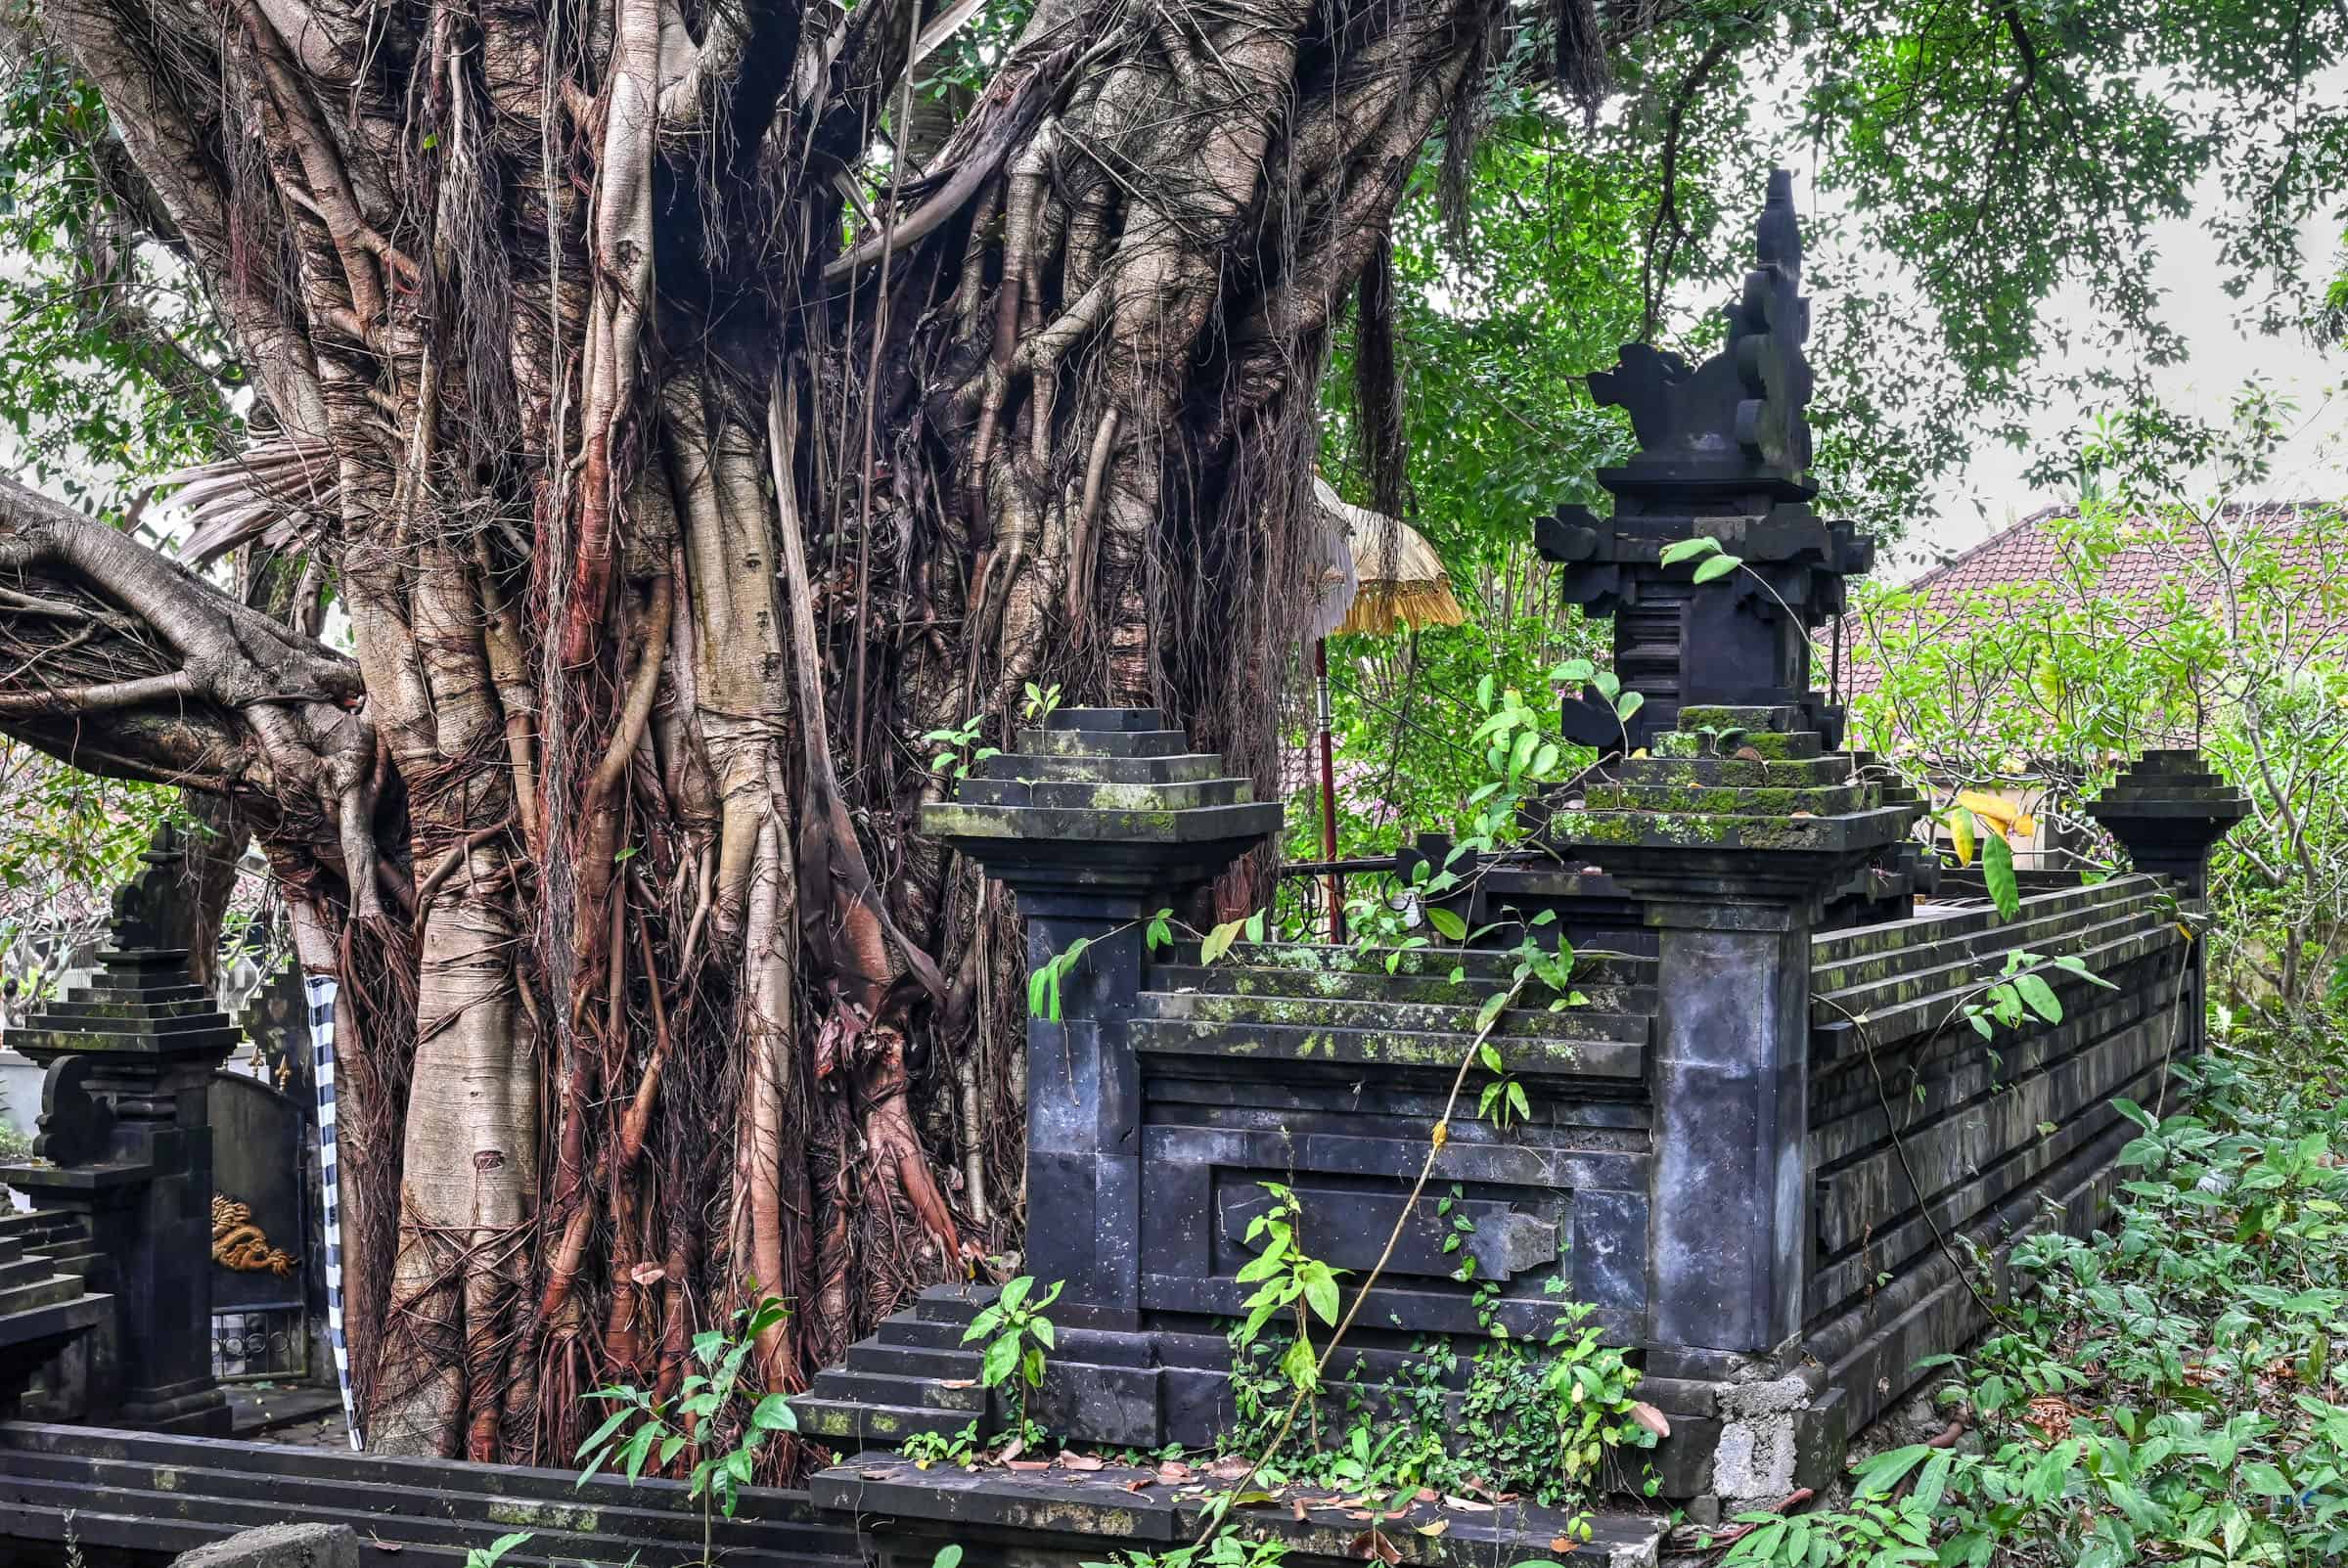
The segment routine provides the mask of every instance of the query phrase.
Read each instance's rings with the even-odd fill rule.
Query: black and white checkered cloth
[[[344,1328],[340,1232],[339,1210],[335,1071],[335,1005],[338,981],[328,976],[305,976],[309,1030],[313,1051],[325,1243],[329,1337],[353,1452],[362,1450],[361,1432],[355,1413]]]

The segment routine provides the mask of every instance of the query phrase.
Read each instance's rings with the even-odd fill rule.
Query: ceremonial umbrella
[[[1328,879],[1331,941],[1344,941],[1341,878],[1337,874],[1332,707],[1326,642],[1329,635],[1389,635],[1399,628],[1464,624],[1467,616],[1450,590],[1447,571],[1432,546],[1418,531],[1396,518],[1345,502],[1316,473],[1313,494],[1322,524],[1322,554],[1317,605],[1307,632],[1313,642],[1317,695],[1322,837]]]

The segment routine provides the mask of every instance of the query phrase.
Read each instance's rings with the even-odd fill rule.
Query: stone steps
[[[926,1407],[868,1404],[853,1400],[830,1399],[810,1393],[790,1400],[802,1435],[834,1448],[899,1448],[911,1435],[922,1434],[951,1437],[976,1420],[984,1432],[984,1418],[971,1413]]]
[[[1854,1014],[1872,1018],[1897,1008],[1964,994],[1993,980],[2003,969],[2005,953],[2029,950],[2045,958],[2078,956],[2094,970],[2097,966],[2092,955],[2150,930],[2178,937],[2166,917],[2148,906],[2096,911],[2038,926],[1985,952],[1974,951],[1971,943],[1933,944],[1909,955],[1915,962],[1881,977],[1836,987],[1818,986],[1813,995],[1812,1023],[1822,1025],[1845,1020]]]
[[[1207,993],[1247,997],[1301,998],[1458,1006],[1464,1001],[1480,1007],[1480,998],[1506,979],[1453,982],[1447,971],[1433,974],[1393,974],[1256,966],[1157,964],[1148,972],[1148,990],[1159,993]],[[1584,980],[1577,977],[1574,989],[1583,995],[1587,1011],[1651,1013],[1656,1000],[1652,983]],[[1555,995],[1536,983],[1528,986],[1523,1001],[1535,1008]],[[1650,960],[1646,972],[1651,982]]]
[[[1425,1036],[1477,1034],[1482,995],[1470,990],[1463,1000],[1448,1004],[1317,998],[1268,997],[1205,991],[1151,991],[1141,994],[1145,1015],[1166,1020],[1226,1024],[1235,1028],[1290,1027]],[[1496,1038],[1574,1044],[1593,1042],[1644,1043],[1649,1035],[1649,1017],[1579,1008],[1553,1010],[1538,1006],[1504,1008],[1491,1031]]]
[[[977,1385],[975,1365],[967,1373],[948,1377],[929,1376],[904,1369],[885,1371],[831,1368],[818,1373],[808,1392],[817,1399],[879,1406],[959,1412],[975,1419],[986,1415],[989,1392]]]
[[[1444,981],[1457,969],[1468,982],[1507,981],[1513,976],[1518,959],[1513,951],[1494,949],[1428,946],[1396,950],[1304,943],[1234,943],[1216,964],[1202,966],[1216,973],[1251,974],[1270,971],[1322,975],[1357,975],[1377,978],[1432,978]],[[1652,984],[1655,961],[1643,956],[1585,951],[1575,956],[1574,984]],[[1198,942],[1181,941],[1159,952],[1151,967],[1201,968]]]
[[[573,1471],[392,1458],[301,1447],[173,1437],[148,1433],[14,1422],[0,1424],[0,1535],[61,1543],[69,1532],[85,1551],[163,1553],[189,1550],[251,1527],[294,1520],[350,1525],[369,1568],[461,1568],[468,1551],[482,1550],[509,1532],[529,1531],[531,1537],[504,1559],[509,1565],[636,1562],[640,1568],[678,1568],[702,1559],[702,1511],[678,1481],[597,1478],[581,1484]],[[853,1532],[821,1520],[805,1493],[745,1487],[735,1518],[716,1517],[710,1526],[713,1553],[733,1568],[851,1568],[858,1556]]]
[[[849,1370],[949,1379],[973,1378],[979,1373],[980,1354],[974,1349],[949,1349],[890,1341],[876,1333],[850,1346],[845,1365]]]
[[[1474,1037],[1465,1033],[1412,1031],[1404,1028],[1353,1029],[1299,1025],[1226,1024],[1154,1016],[1144,1010],[1129,1025],[1133,1047],[1145,1055],[1251,1061],[1276,1060],[1305,1064],[1375,1066],[1450,1072],[1468,1052]],[[1590,1077],[1635,1081],[1644,1079],[1647,1041],[1511,1037],[1503,1053],[1511,1071],[1528,1077]],[[1156,999],[1144,995],[1145,1009]]]

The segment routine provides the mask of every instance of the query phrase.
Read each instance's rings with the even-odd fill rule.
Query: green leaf
[[[662,1433],[662,1427],[654,1423],[648,1423],[635,1432],[621,1450],[624,1472],[631,1483],[637,1480],[649,1456],[653,1444]]]
[[[1737,570],[1743,565],[1742,559],[1722,553],[1702,561],[1692,574],[1692,582],[1697,584],[1708,583]]]
[[[1859,1467],[1853,1481],[1854,1495],[1859,1498],[1884,1498],[1917,1466],[1937,1451],[1925,1444],[1916,1444],[1879,1454]]]
[[[1307,1263],[1299,1269],[1306,1303],[1324,1322],[1333,1325],[1337,1320],[1339,1301],[1338,1287],[1332,1272],[1327,1265],[1316,1260]]]
[[[1021,1341],[1015,1335],[1006,1334],[990,1342],[983,1355],[980,1380],[983,1386],[990,1388],[999,1386],[1009,1379],[1017,1368]]]
[[[1981,842],[1982,871],[1988,892],[2002,919],[2010,920],[2016,917],[2020,902],[2017,879],[2010,845],[2003,836],[1991,832]]]
[[[582,1457],[591,1450],[599,1448],[617,1431],[619,1427],[636,1413],[634,1407],[624,1407],[605,1420],[579,1447],[577,1455]],[[596,1467],[589,1464],[588,1468],[591,1472]]]
[[[2040,1018],[2049,1023],[2059,1023],[2063,1017],[2063,1009],[2056,995],[2043,977],[2035,973],[2024,973],[2014,976],[2012,984],[2022,1000]]]
[[[1658,555],[1659,565],[1667,567],[1689,560],[1715,555],[1722,550],[1719,540],[1709,535],[1697,535],[1666,545]]]
[[[948,1544],[940,1548],[934,1556],[931,1568],[959,1568],[964,1552],[963,1546],[959,1544]]]
[[[1013,1278],[1003,1286],[997,1304],[1005,1315],[1015,1315],[1026,1299],[1034,1284],[1033,1277],[1021,1276]]]
[[[1440,934],[1450,941],[1463,941],[1467,935],[1467,923],[1463,917],[1451,910],[1435,906],[1428,906],[1424,912],[1429,924]]]
[[[752,1411],[751,1425],[759,1431],[794,1432],[798,1430],[795,1415],[785,1394],[773,1393],[762,1398]]]
[[[1202,963],[1211,964],[1223,957],[1246,922],[1244,918],[1216,924],[1201,943],[1200,960]]]

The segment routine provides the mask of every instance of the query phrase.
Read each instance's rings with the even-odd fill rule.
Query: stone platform
[[[809,1494],[818,1507],[862,1520],[876,1568],[929,1568],[940,1547],[958,1544],[970,1568],[1072,1568],[1128,1549],[1157,1554],[1216,1533],[1208,1506],[1237,1482],[1198,1471],[1168,1480],[1160,1469],[1115,1464],[1072,1469],[1063,1458],[1032,1470],[918,1465],[893,1453],[863,1453],[814,1477]],[[1285,1568],[1353,1568],[1368,1560],[1423,1568],[1507,1568],[1529,1559],[1562,1559],[1611,1568],[1651,1568],[1666,1521],[1629,1512],[1584,1515],[1513,1501],[1494,1505],[1468,1500],[1417,1497],[1390,1510],[1321,1487],[1286,1487],[1230,1511],[1228,1522],[1249,1540],[1286,1546]],[[1374,1528],[1390,1549],[1382,1552],[1368,1537]]]

